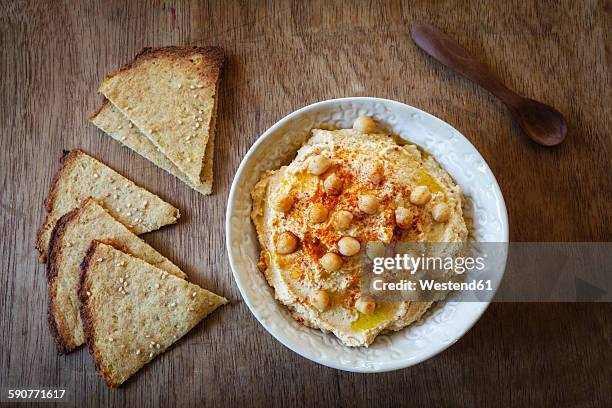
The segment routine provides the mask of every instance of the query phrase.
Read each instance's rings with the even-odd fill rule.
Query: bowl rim
[[[323,100],[305,106],[296,110],[281,118],[259,136],[249,149],[242,159],[238,168],[233,178],[228,197],[228,203],[226,211],[225,227],[226,237],[226,249],[232,274],[241,296],[252,314],[268,333],[284,346],[306,359],[325,366],[344,371],[363,373],[377,373],[393,371],[413,366],[431,358],[447,349],[465,335],[480,319],[489,306],[490,301],[470,303],[481,306],[472,321],[463,328],[452,341],[447,342],[440,347],[436,347],[409,361],[400,360],[395,364],[390,364],[382,368],[373,369],[362,367],[350,367],[337,365],[332,361],[328,361],[307,356],[269,329],[255,312],[250,300],[244,294],[245,292],[237,276],[233,251],[231,244],[233,235],[231,231],[231,216],[234,211],[235,196],[238,182],[242,177],[246,167],[261,144],[281,126],[308,111],[318,107],[346,102],[355,102],[366,101],[397,105],[414,110],[425,117],[441,121],[455,131],[457,135],[471,146],[482,161],[494,180],[494,189],[499,198],[500,220],[502,228],[503,242],[507,243],[509,239],[509,230],[508,215],[504,197],[496,178],[486,161],[475,146],[460,132],[456,128],[440,118],[413,106],[398,101],[382,98],[361,96],[363,97],[346,97]],[[506,265],[507,260],[507,254],[503,264]]]

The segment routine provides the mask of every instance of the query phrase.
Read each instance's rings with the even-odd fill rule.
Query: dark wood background
[[[336,3],[324,1],[273,2],[225,1],[212,2],[112,1],[0,1],[0,235],[0,384],[4,387],[45,386],[66,388],[78,405],[215,406],[254,405],[285,406],[386,405],[439,406],[531,405],[609,406],[612,357],[612,304],[493,304],[473,329],[449,350],[413,368],[377,375],[352,374],[316,365],[291,352],[269,336],[247,309],[232,279],[225,249],[224,214],[231,181],[244,153],[264,130],[293,110],[319,100],[345,96],[367,95],[399,100],[430,112],[456,127],[478,148],[496,175],[507,202],[513,241],[611,241],[612,235],[611,3],[607,1],[368,1]],[[35,230],[43,217],[43,201],[63,149],[84,149],[180,208],[184,216],[177,225],[148,235],[144,238],[185,270],[193,281],[228,297],[232,301],[118,390],[109,390],[95,372],[87,350],[82,349],[67,356],[57,356],[46,322],[46,280],[34,249]],[[131,59],[142,47],[172,45],[218,45],[226,48],[227,62],[220,93],[214,195],[205,198],[95,129],[86,119],[102,100],[95,90],[106,73]],[[555,106],[569,118],[569,139],[561,146],[550,150],[532,144],[519,133],[502,104],[482,90],[428,58],[415,47],[408,34],[412,22],[425,21],[439,26],[489,65],[512,89]]]

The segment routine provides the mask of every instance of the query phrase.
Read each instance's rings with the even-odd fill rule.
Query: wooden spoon
[[[532,140],[544,146],[554,146],[559,144],[565,139],[567,131],[567,123],[562,114],[553,108],[540,102],[522,97],[508,88],[496,78],[486,66],[478,61],[464,48],[434,26],[427,24],[417,24],[412,28],[411,33],[414,42],[428,54],[438,61],[476,83],[490,92],[501,100],[508,108],[517,123]]]

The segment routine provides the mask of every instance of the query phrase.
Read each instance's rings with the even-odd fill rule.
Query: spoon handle
[[[521,98],[518,95],[509,89],[495,77],[487,67],[471,55],[468,51],[437,28],[428,24],[416,24],[411,31],[411,35],[414,42],[424,51],[436,60],[476,83],[487,90],[500,99],[507,105],[511,106]]]

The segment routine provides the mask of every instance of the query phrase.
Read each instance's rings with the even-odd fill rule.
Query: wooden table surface
[[[375,96],[402,101],[436,115],[459,129],[484,156],[499,181],[509,210],[511,239],[515,241],[611,241],[612,233],[611,5],[609,1],[395,1],[334,3],[325,1],[286,2],[88,1],[78,2],[1,0],[0,5],[0,189],[0,386],[5,387],[65,387],[79,405],[233,406],[239,403],[276,406],[393,405],[433,406],[540,405],[601,406],[609,404],[612,357],[612,306],[608,304],[493,304],[474,328],[449,350],[410,369],[376,375],[345,373],[309,362],[275,341],[248,311],[233,281],[225,250],[224,215],[231,181],[242,157],[258,136],[281,117],[314,101],[346,96]],[[46,321],[46,278],[34,249],[35,231],[43,217],[43,201],[63,149],[82,148],[180,208],[183,216],[178,224],[144,236],[147,241],[183,268],[194,281],[232,300],[119,390],[109,390],[96,373],[86,349],[58,357]],[[96,89],[106,73],[131,59],[142,47],[170,45],[220,45],[226,50],[227,62],[221,86],[214,168],[214,196],[204,197],[94,128],[85,118],[101,104]],[[569,119],[569,137],[564,144],[551,150],[537,146],[523,138],[500,101],[423,55],[409,39],[409,27],[418,20],[436,24],[488,64],[512,89],[557,107]]]

